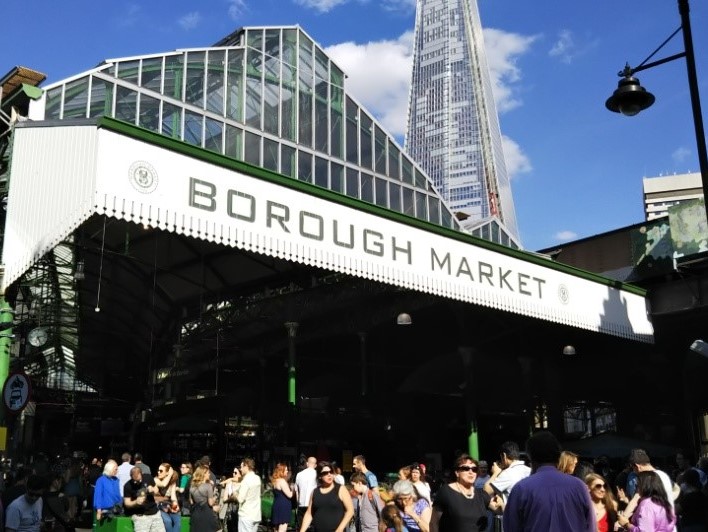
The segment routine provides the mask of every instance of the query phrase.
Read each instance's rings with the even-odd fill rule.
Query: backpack
[[[358,508],[359,500],[357,497],[355,500],[356,502],[355,513],[349,526],[349,532],[358,532],[361,530],[360,521],[360,512]],[[367,499],[374,509],[379,523],[381,519],[381,512],[380,510],[373,492],[370,488],[367,492]]]

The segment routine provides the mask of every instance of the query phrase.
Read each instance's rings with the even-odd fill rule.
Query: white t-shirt
[[[669,501],[673,510],[674,507],[673,483],[668,475],[663,471],[656,469],[654,469],[655,472],[659,477],[666,492]]]
[[[123,462],[119,467],[116,475],[119,480],[119,485],[121,497],[123,493],[123,488],[128,481],[131,480],[131,471],[134,466],[128,462]]]
[[[505,468],[491,484],[495,491],[502,496],[504,503],[506,503],[509,495],[516,483],[530,475],[531,471],[530,467],[526,466],[524,462],[520,460],[514,460],[506,469]]]
[[[674,503],[673,487],[673,483],[668,475],[663,471],[656,469],[654,469],[655,472],[659,477],[666,492],[668,501],[670,502],[672,510],[675,512]],[[674,527],[673,531],[676,532],[676,527]]]
[[[311,494],[317,486],[317,474],[315,469],[309,467],[299,472],[296,476],[295,483],[297,488],[298,496],[298,506],[302,507],[306,507],[309,505]]]

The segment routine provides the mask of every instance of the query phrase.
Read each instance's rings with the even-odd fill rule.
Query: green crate
[[[99,532],[133,532],[133,526],[131,518],[123,516],[104,520],[100,523],[96,522],[94,524],[94,531]]]
[[[132,518],[123,516],[117,518],[113,518],[109,520],[104,520],[101,524],[94,522],[93,530],[97,532],[133,532],[133,527]],[[190,516],[181,516],[180,527],[181,532],[190,532]]]

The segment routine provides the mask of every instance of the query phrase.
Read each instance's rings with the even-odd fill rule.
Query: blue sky
[[[699,171],[684,60],[678,60],[638,74],[642,84],[657,96],[655,106],[631,119],[605,111],[604,101],[618,85],[616,73],[627,62],[638,65],[680,25],[676,0],[596,0],[592,2],[537,0],[479,0],[507,159],[510,168],[518,221],[525,249],[536,250],[642,221],[642,177]],[[242,25],[300,25],[333,56],[348,74],[348,89],[401,140],[405,126],[415,0],[202,0],[198,2],[156,0],[103,2],[92,0],[39,0],[33,3],[9,2],[3,8],[5,24],[0,35],[0,74],[19,64],[47,73],[47,84],[91,68],[105,59],[210,45]],[[698,74],[704,112],[708,107],[708,1],[691,0],[691,13]],[[683,51],[680,33],[656,58]]]

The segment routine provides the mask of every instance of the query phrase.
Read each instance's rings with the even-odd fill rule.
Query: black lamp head
[[[612,96],[608,98],[605,104],[608,110],[621,113],[626,116],[633,116],[652,105],[655,100],[654,95],[644,89],[640,84],[639,80],[631,75],[627,75],[620,80],[618,84],[618,88],[614,91]]]

